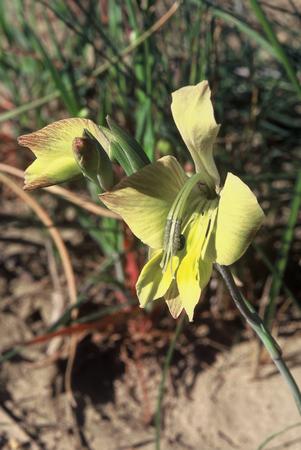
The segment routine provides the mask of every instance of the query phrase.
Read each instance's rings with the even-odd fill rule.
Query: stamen
[[[175,277],[172,265],[173,265],[173,258],[177,252],[183,250],[185,243],[185,238],[183,234],[181,234],[182,220],[184,216],[185,207],[190,194],[194,187],[202,178],[202,174],[198,173],[187,180],[187,181],[179,192],[169,212],[166,223],[164,232],[163,247],[164,252],[160,264],[163,272],[165,272],[168,266],[170,260],[170,266],[173,278]],[[201,207],[204,208],[204,202]]]
[[[179,250],[180,246],[181,227],[182,221],[180,220],[176,220],[174,223],[174,231],[172,237],[171,235],[172,243],[172,253],[174,254]]]
[[[160,268],[161,266],[163,272],[165,272],[167,268],[169,260],[171,263],[170,267],[174,278],[173,268],[173,264],[172,266],[173,261],[172,259],[180,248],[181,246],[181,225],[182,221],[180,220],[167,219],[164,234],[164,253],[162,259],[160,263]]]
[[[169,240],[170,232],[172,224],[172,219],[167,219],[167,220],[164,231],[164,236],[163,247],[165,251],[167,249]]]
[[[184,235],[182,233],[180,236],[180,239],[178,251],[180,251],[184,249],[186,243],[186,239]]]

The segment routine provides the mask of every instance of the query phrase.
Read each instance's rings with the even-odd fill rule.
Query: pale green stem
[[[301,416],[301,394],[299,388],[290,371],[282,358],[282,353],[280,347],[265,326],[263,322],[249,302],[243,298],[233,279],[231,272],[228,267],[219,264],[215,264],[216,268],[223,278],[233,300],[242,315],[258,336],[269,353],[274,363],[287,384],[294,398],[300,414]]]

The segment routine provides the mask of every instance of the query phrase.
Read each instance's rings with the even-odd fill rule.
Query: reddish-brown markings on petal
[[[23,189],[27,191],[33,190],[35,189],[47,187],[53,185],[53,180],[48,179],[44,178],[37,179],[31,182],[28,182],[25,177]]]

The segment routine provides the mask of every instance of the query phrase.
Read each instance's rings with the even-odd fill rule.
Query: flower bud
[[[126,173],[132,173],[140,169],[146,165],[151,163],[143,149],[140,145],[133,137],[128,134],[121,128],[113,122],[108,115],[106,119],[109,126],[110,130],[106,130],[105,133],[110,142],[111,159],[114,158],[122,165]],[[116,147],[123,152],[122,158],[120,158],[120,152],[116,152]],[[125,168],[123,162],[123,161],[126,161]]]
[[[107,154],[98,142],[89,131],[85,129],[82,137],[76,137],[73,141],[73,153],[76,161],[80,169],[85,176],[96,184],[101,186],[102,189],[109,190],[113,185],[113,172],[111,162]]]
[[[105,135],[95,123],[88,119],[73,118],[57,121],[35,132],[25,135],[19,137],[18,142],[21,145],[29,148],[34,154],[36,158],[25,171],[25,179],[24,190],[30,190],[58,184],[67,181],[81,174],[81,170],[75,158],[72,150],[73,144],[73,140],[78,136],[83,136],[84,130],[88,130],[95,140],[99,141],[101,146],[110,146]]]

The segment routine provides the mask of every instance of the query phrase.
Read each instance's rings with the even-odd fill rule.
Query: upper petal
[[[25,135],[20,136],[18,139],[18,143],[23,146],[30,148],[37,157],[45,158],[50,156],[53,157],[58,157],[64,155],[72,155],[72,145],[74,137],[82,137],[84,129],[87,129],[100,143],[106,149],[107,145],[106,140],[103,134],[95,123],[89,119],[75,118],[70,118],[54,122],[35,132]]]
[[[74,139],[83,135],[84,129],[88,129],[93,136],[99,141],[102,146],[106,149],[107,145],[106,139],[96,124],[89,119],[73,118],[61,120],[53,123],[35,132],[25,135],[19,137],[18,141],[20,145],[30,148],[37,158],[31,166],[25,171],[25,189],[32,189],[47,186],[65,181],[81,173],[81,171],[73,155],[72,148],[72,144]]]
[[[100,197],[106,206],[121,216],[131,229],[136,236],[142,241],[154,249],[159,249],[163,247],[163,239],[165,226],[168,213],[177,194],[187,179],[187,177],[179,164],[175,158],[171,156],[166,156],[154,163],[146,166],[137,172],[121,181],[114,190],[103,194]]]
[[[256,232],[261,225],[264,219],[264,213],[259,205],[255,196],[245,183],[232,173],[228,173],[223,189],[221,190],[217,218],[215,243],[216,257],[216,262],[222,265],[230,265],[240,258],[246,250],[251,242]]]
[[[172,103],[171,108],[174,119],[178,129],[191,154],[195,164],[196,172],[200,172],[204,173],[204,182],[214,190],[215,186],[219,186],[220,180],[219,175],[213,157],[213,145],[219,130],[219,125],[215,122],[214,113],[211,101],[211,91],[206,80],[194,86],[187,86],[175,91],[172,95]]]

